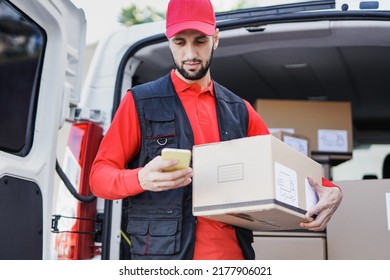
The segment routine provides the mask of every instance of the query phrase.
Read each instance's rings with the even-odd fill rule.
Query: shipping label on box
[[[318,151],[325,152],[348,152],[348,131],[346,130],[339,130],[319,129],[318,132]]]
[[[299,223],[305,220],[305,212],[316,204],[316,193],[308,183],[307,177],[311,176],[320,184],[322,171],[321,165],[296,150],[272,135],[263,135],[210,144],[193,146],[193,214],[230,224],[254,230],[282,230],[299,229]]]

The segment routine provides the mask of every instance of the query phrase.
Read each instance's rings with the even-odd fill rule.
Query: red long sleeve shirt
[[[138,153],[141,143],[141,133],[137,113],[131,92],[128,92],[121,103],[111,125],[102,141],[91,171],[90,182],[92,192],[99,197],[114,200],[136,195],[144,191],[141,187],[138,180],[138,172],[140,168],[134,169],[124,169],[125,165]],[[172,69],[171,77],[175,89],[188,115],[193,132],[195,145],[220,141],[214,94],[213,83],[211,82],[208,88],[201,91],[198,84],[188,84],[181,80]],[[237,241],[234,228],[229,225],[203,218],[197,217],[194,259],[244,259]],[[259,115],[247,101],[245,103],[249,113],[248,136],[269,134],[268,128]]]

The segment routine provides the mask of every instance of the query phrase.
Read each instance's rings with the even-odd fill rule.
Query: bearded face
[[[194,81],[199,80],[204,77],[207,73],[210,67],[210,66],[213,56],[214,49],[212,47],[210,55],[208,57],[205,61],[197,58],[190,59],[181,61],[182,62],[177,62],[173,56],[173,59],[174,63],[178,71],[185,79]],[[188,66],[196,66],[194,65],[198,65],[198,67],[185,67]]]

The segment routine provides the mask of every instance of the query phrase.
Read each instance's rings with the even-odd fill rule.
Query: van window
[[[0,0],[0,150],[6,152],[22,156],[27,155],[31,148],[33,141],[34,122],[37,102],[40,77],[40,72],[45,40],[44,32],[29,18],[6,1]]]

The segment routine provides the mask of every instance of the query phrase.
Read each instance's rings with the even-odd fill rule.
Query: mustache
[[[183,64],[188,63],[202,63],[202,60],[198,59],[190,59],[186,60],[183,60],[182,62]]]

